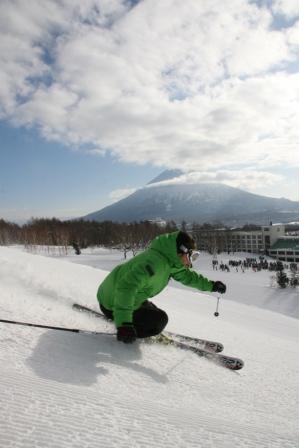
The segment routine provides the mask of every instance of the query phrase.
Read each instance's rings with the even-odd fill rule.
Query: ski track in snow
[[[90,448],[102,446],[113,447],[172,447],[255,447],[294,448],[299,446],[298,411],[299,368],[298,320],[275,313],[229,301],[222,304],[221,319],[212,318],[215,302],[212,298],[185,290],[182,303],[182,289],[169,287],[157,301],[171,316],[170,330],[219,340],[225,344],[225,353],[239,355],[245,359],[245,368],[239,372],[228,371],[190,353],[167,347],[140,342],[129,346],[118,343],[113,336],[99,336],[29,328],[6,324],[0,325],[0,446],[10,448],[33,447]],[[114,332],[113,325],[70,309],[71,303],[75,301],[91,305],[96,309],[95,292],[105,272],[88,267],[26,254],[0,247],[0,313],[3,318],[33,321],[40,323]]]
[[[119,360],[120,349],[117,344],[108,340],[102,357],[103,346],[99,351],[99,340],[93,336],[61,334],[47,331],[33,337],[31,329],[20,329],[17,333],[13,328],[12,333],[24,342],[20,346],[14,339],[1,341],[1,353],[6,349],[9,355],[5,367],[1,369],[2,378],[1,387],[1,422],[5,421],[1,433],[2,443],[9,447],[60,446],[88,447],[99,446],[145,446],[152,447],[219,446],[228,447],[236,445],[247,447],[263,446],[268,447],[295,447],[296,439],[288,437],[288,431],[278,430],[271,424],[260,423],[246,424],[236,418],[241,409],[235,409],[235,419],[228,418],[218,411],[218,418],[211,413],[211,405],[217,406],[217,390],[224,386],[214,388],[212,383],[221,377],[232,395],[228,405],[235,407],[242,403],[242,397],[233,397],[234,388],[240,389],[241,375],[221,370],[221,375],[212,374],[209,362],[189,356],[179,367],[180,372],[170,371],[166,374],[136,363],[135,357],[139,358],[137,349],[126,349]],[[156,356],[159,351],[159,359],[153,359],[158,364],[179,362],[184,355],[172,348],[151,346],[146,356]],[[185,377],[183,369],[192,368],[200,375],[212,375],[215,379],[204,383],[204,393],[202,394],[201,377],[196,381],[192,374],[190,383]],[[113,376],[102,385],[95,378],[111,374]],[[35,345],[37,339],[37,345],[30,355],[30,345]],[[150,383],[145,388],[144,379],[149,377]],[[117,369],[111,373],[111,365]],[[29,354],[26,358],[26,346]],[[109,433],[112,438],[109,444]]]

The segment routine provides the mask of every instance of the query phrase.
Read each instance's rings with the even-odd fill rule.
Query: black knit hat
[[[195,250],[195,242],[192,237],[185,232],[181,231],[178,234],[176,241],[177,249],[177,253],[184,254],[185,254],[193,250]]]

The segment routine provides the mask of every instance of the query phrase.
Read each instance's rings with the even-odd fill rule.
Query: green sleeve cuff
[[[210,285],[209,292],[212,292],[213,284],[214,286],[214,281],[210,281],[212,280],[208,281],[210,282]]]
[[[115,309],[114,314],[114,318],[115,326],[118,327],[122,325],[125,322],[131,323],[133,320],[133,311],[125,310],[126,311],[120,310],[122,311],[116,311]]]

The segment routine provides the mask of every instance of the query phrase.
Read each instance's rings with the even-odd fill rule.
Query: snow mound
[[[169,286],[155,302],[168,312],[170,319],[169,330],[221,341],[225,346],[225,352],[245,358],[246,366],[239,372],[229,371],[193,354],[170,347],[141,342],[128,346],[121,344],[111,335],[76,334],[0,323],[0,349],[1,367],[0,398],[0,445],[8,448],[39,447],[83,448],[104,447],[222,447],[240,446],[247,447],[281,447],[293,448],[299,445],[297,389],[299,385],[298,329],[299,321],[290,317],[230,300],[223,301],[220,318],[214,318],[215,296]],[[55,259],[27,254],[22,251],[0,247],[0,313],[2,318],[20,320],[100,331],[114,332],[111,324],[71,309],[71,303],[77,302],[97,308],[95,296],[98,284],[107,273],[103,270]]]

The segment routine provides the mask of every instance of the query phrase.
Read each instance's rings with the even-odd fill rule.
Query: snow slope
[[[299,363],[298,350],[299,320],[289,316],[296,310],[295,293],[299,297],[298,291],[290,290],[284,291],[284,315],[265,308],[281,302],[281,291],[269,286],[269,273],[220,273],[211,271],[209,257],[202,256],[198,265],[204,274],[214,279],[224,277],[229,287],[226,297],[221,302],[219,319],[213,316],[216,301],[212,294],[205,294],[172,284],[154,301],[167,311],[170,318],[168,330],[219,340],[224,344],[226,353],[243,357],[246,366],[239,372],[229,371],[195,355],[174,348],[140,342],[127,346],[116,341],[114,336],[77,334],[18,326],[0,323],[0,447],[32,447],[127,447],[277,447],[299,447],[298,410]],[[113,325],[72,310],[71,303],[77,302],[97,307],[95,296],[98,284],[108,272],[102,269],[71,263],[72,259],[64,260],[28,254],[18,249],[0,247],[0,318],[80,328],[114,333]],[[86,264],[97,265],[97,261],[110,269],[118,260],[108,253],[95,254],[85,257]],[[256,302],[259,295],[262,303],[257,307],[239,302],[245,284],[246,291],[252,286]],[[245,302],[250,300],[250,293],[243,295]],[[84,257],[75,259],[84,263]]]

